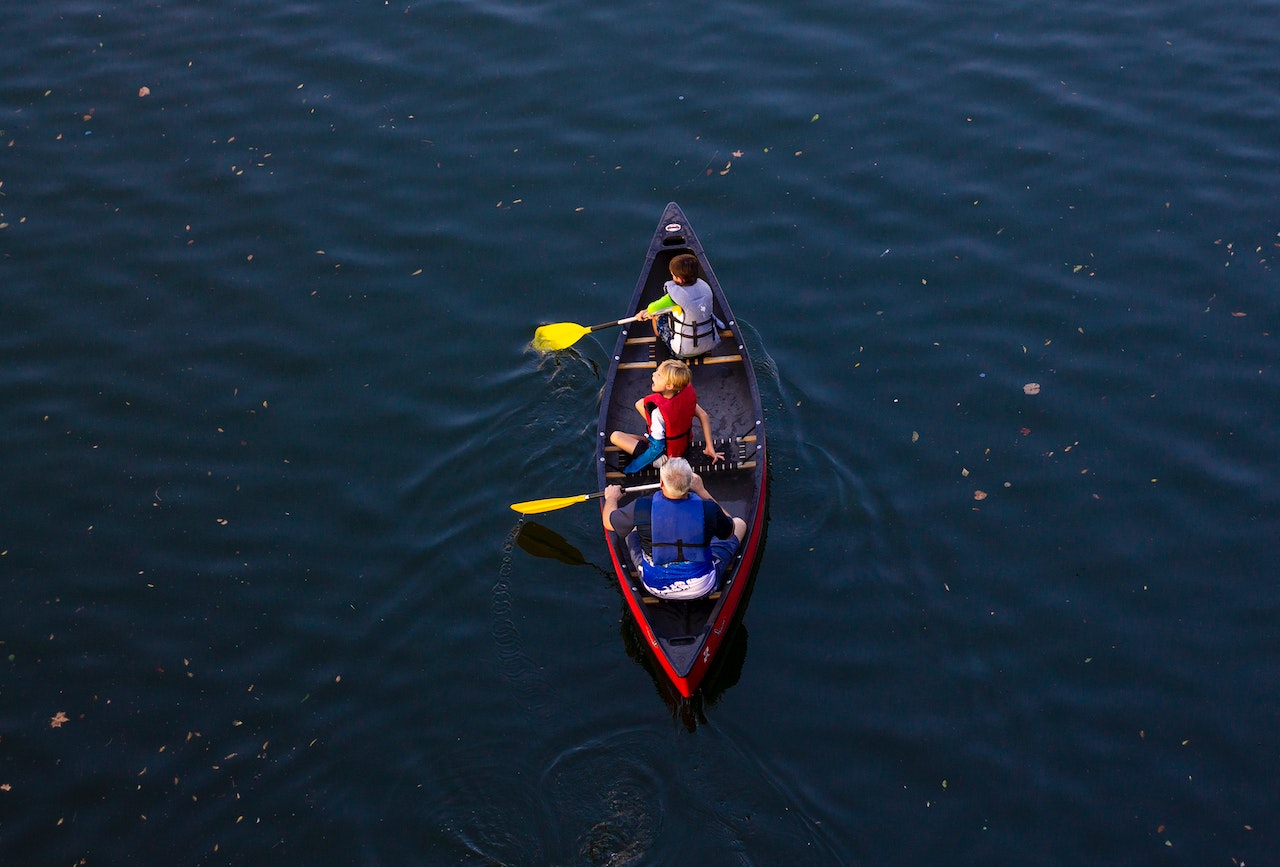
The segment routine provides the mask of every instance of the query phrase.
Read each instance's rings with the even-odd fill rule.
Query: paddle
[[[546,527],[533,521],[522,522],[516,541],[519,547],[534,556],[555,559],[563,563],[576,566],[588,564],[583,554],[560,535]]]
[[[512,510],[524,514],[539,514],[564,508],[587,500],[604,498],[604,491],[593,493],[528,501],[510,505]],[[652,490],[661,487],[659,483],[649,484],[624,488],[622,493],[630,493],[638,491]]]
[[[613,321],[606,322],[591,326],[586,326],[569,322],[555,323],[541,326],[536,329],[532,345],[537,351],[544,352],[567,349],[588,333],[633,322],[639,321],[638,315]],[[661,315],[678,311],[679,307],[671,307],[659,311],[652,315]]]
[[[607,577],[612,577],[613,573],[586,559],[579,550],[558,534],[546,527],[533,521],[522,521],[516,541],[519,547],[533,556],[554,559],[572,566],[587,566]]]

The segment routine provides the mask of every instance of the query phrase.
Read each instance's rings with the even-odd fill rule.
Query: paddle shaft
[[[639,315],[602,323],[587,327],[587,332],[592,332],[604,329],[634,322],[642,320]],[[652,317],[662,315],[670,314],[678,311],[680,307],[674,306],[656,311],[649,315]]]
[[[602,323],[588,327],[587,331],[592,332],[633,322],[639,321],[639,315],[626,318]]]
[[[623,494],[650,490],[654,490],[662,486],[660,482],[624,488],[622,490]],[[605,496],[606,491],[600,491],[587,495],[586,499],[599,499]]]
[[[598,499],[605,496],[605,491],[588,494],[582,494],[565,497],[549,498],[513,504],[512,509],[523,514],[538,514],[563,508],[592,499]],[[623,489],[623,493],[650,490],[660,487],[660,482]]]

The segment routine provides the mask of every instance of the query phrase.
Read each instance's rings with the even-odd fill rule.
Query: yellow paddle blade
[[[537,514],[556,510],[585,501],[591,497],[586,494],[580,494],[571,496],[541,499],[512,504],[511,509],[523,514]]]
[[[533,346],[537,351],[544,352],[566,349],[590,331],[588,327],[569,322],[544,325],[536,329],[533,341]]]

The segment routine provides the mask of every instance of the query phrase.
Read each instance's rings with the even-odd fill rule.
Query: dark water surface
[[[8,10],[0,76],[0,865],[92,864],[1270,864],[1280,859],[1279,596],[1274,560],[1280,520],[1277,248],[1280,238],[1280,9],[1275,2],[726,4],[167,2],[114,5],[52,0]],[[611,581],[594,506],[517,520],[510,502],[586,491],[607,336],[545,358],[527,346],[537,323],[621,316],[664,203],[684,206],[755,345],[772,444],[771,523],[749,610],[709,693],[682,706],[650,671]]]

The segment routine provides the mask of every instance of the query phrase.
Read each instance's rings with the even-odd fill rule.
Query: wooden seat
[[[720,440],[715,440],[715,445],[723,447],[727,447],[731,445],[753,443],[757,442],[758,438],[756,434],[749,434],[744,436],[727,438]],[[606,453],[617,453],[623,451],[618,447],[610,443],[604,449]],[[701,441],[695,441],[690,448],[700,452],[703,445]]]
[[[728,355],[718,356],[714,355],[706,356],[701,356],[696,359],[690,360],[691,365],[695,362],[700,365],[708,365],[730,363],[741,363],[744,359],[739,353],[732,355]]]
[[[694,441],[688,452],[688,459],[692,469],[701,475],[715,475],[738,470],[752,470],[756,468],[755,449],[751,446],[759,440],[756,434],[749,435],[714,440],[716,450],[725,454],[724,460],[714,463],[702,453],[703,443]],[[620,468],[626,464],[620,459],[614,467],[606,471],[606,480],[627,480],[640,481],[658,478],[658,470],[650,466],[635,473],[627,474]],[[616,446],[609,444],[604,447],[605,456],[629,457]]]
[[[624,346],[640,348],[647,353],[647,360],[621,361],[618,365],[618,370],[655,369],[662,360],[673,357],[665,344],[652,334],[628,336],[624,342]],[[730,363],[741,363],[743,359],[742,354],[734,354],[721,355],[703,355],[683,360],[692,367]],[[730,329],[724,329],[719,332],[722,339],[732,340],[735,336]]]

